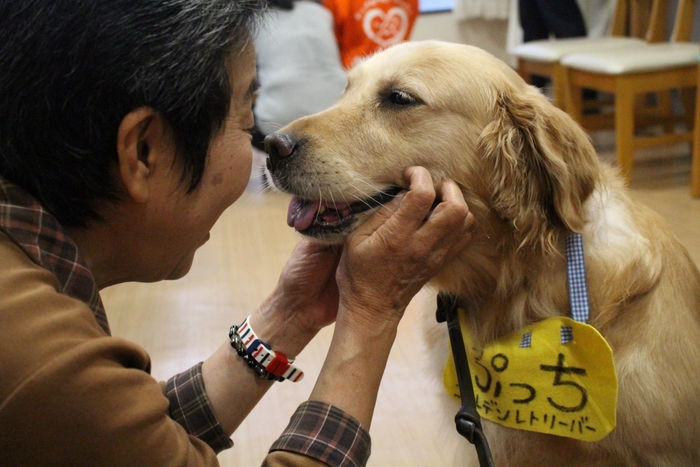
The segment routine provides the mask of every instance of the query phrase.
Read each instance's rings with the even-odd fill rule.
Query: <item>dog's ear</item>
[[[523,236],[521,246],[530,242],[554,242],[553,233],[563,228],[570,231],[581,231],[584,224],[582,205],[593,189],[600,171],[597,155],[586,133],[566,114],[552,105],[534,89],[530,87],[526,90],[514,90],[499,94],[496,100],[495,116],[480,135],[479,150],[489,171],[493,170],[490,182],[490,195],[493,208],[502,218],[511,222]]]

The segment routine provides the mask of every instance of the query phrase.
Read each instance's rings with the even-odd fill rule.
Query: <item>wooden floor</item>
[[[190,274],[180,281],[151,284],[124,284],[103,290],[103,297],[114,334],[140,343],[152,356],[153,377],[163,380],[205,358],[226,339],[229,326],[240,322],[272,290],[278,275],[298,237],[286,224],[287,196],[262,192],[256,180],[252,180],[249,189],[237,203],[226,211],[211,233],[211,240],[199,251]],[[369,463],[370,467],[436,467],[450,464],[455,443],[463,442],[443,418],[454,416],[437,409],[442,395],[436,381],[421,372],[422,345],[419,322],[433,311],[434,296],[423,291],[413,301],[401,326],[380,393],[372,429],[373,453]],[[634,195],[666,218],[695,261],[700,265],[700,199],[692,199],[689,194],[690,153],[687,146],[678,146],[675,151],[652,151],[636,156],[633,188]],[[327,328],[299,357],[297,362],[306,372],[306,378],[296,385],[288,382],[276,385],[233,437],[235,447],[219,455],[222,466],[259,466],[269,446],[283,429],[296,406],[308,396],[324,357],[332,330]],[[602,158],[610,158],[609,138],[602,137],[597,143]]]

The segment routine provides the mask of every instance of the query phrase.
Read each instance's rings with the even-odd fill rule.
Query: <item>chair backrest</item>
[[[668,8],[668,0],[617,0],[615,6],[612,18],[610,33],[611,36],[627,36],[643,38],[648,42],[662,42],[666,40],[666,16]]]
[[[610,36],[627,36],[628,34],[627,22],[629,7],[629,0],[617,0],[615,4],[615,8],[613,12],[610,30]]]
[[[666,20],[668,12],[668,0],[656,0],[652,2],[651,7],[648,27],[644,37],[646,41],[652,43],[659,42],[663,42],[667,40],[666,35]]]
[[[671,37],[671,41],[676,42],[690,42],[692,39],[693,17],[695,8],[696,0],[679,0],[677,7],[673,31]]]

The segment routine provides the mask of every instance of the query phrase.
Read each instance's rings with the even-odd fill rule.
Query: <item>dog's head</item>
[[[528,85],[506,64],[478,48],[462,45],[427,41],[403,43],[373,56],[349,72],[347,90],[334,107],[315,115],[297,120],[266,139],[268,176],[275,187],[294,196],[290,206],[288,222],[303,234],[331,242],[339,242],[370,215],[372,210],[406,188],[402,175],[404,168],[415,165],[427,167],[436,183],[448,178],[459,184],[478,223],[490,238],[504,228],[510,230],[510,241],[520,248],[528,243],[551,244],[553,230],[575,231],[583,228],[582,204],[592,191],[599,171],[597,157],[585,133],[564,113],[554,107],[534,88]]]

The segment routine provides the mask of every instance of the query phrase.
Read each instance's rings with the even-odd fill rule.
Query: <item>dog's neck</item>
[[[456,297],[469,314],[470,326],[473,334],[485,343],[545,318],[570,314],[566,269],[565,241],[569,231],[554,227],[550,230],[550,249],[535,243],[523,245],[519,242],[521,237],[516,228],[485,210],[475,213],[478,228],[469,246],[436,276],[430,285],[439,291]],[[596,189],[584,205],[587,275],[591,308],[590,324],[599,329],[605,329],[618,308],[609,304],[629,303],[642,297],[655,287],[662,271],[663,260],[658,251],[649,247],[649,241],[635,226],[632,220],[639,216],[648,216],[647,212],[632,202],[627,193],[616,186],[602,185]],[[611,277],[623,276],[627,279],[624,287],[611,283]]]
[[[566,315],[569,311],[565,248],[566,232],[560,233],[555,252],[534,247],[521,248],[514,242],[505,240],[513,236],[491,232],[477,231],[472,242],[464,252],[447,265],[443,271],[431,281],[431,286],[441,292],[456,297],[461,306],[468,311],[471,330],[481,342],[489,342],[511,332],[548,317]]]

